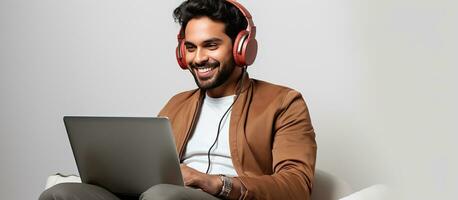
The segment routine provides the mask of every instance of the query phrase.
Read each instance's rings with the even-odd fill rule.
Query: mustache
[[[206,62],[202,64],[191,63],[190,66],[192,68],[214,68],[220,65],[220,62],[216,61],[208,61],[210,62]]]

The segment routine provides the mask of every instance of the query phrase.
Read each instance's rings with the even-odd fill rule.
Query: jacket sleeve
[[[317,147],[315,140],[315,134],[311,122],[308,109],[300,93],[292,90],[285,96],[278,115],[274,123],[272,153],[272,157],[273,161],[272,165],[274,174],[270,175],[256,176],[242,176],[238,177],[247,190],[243,195],[243,199],[286,199],[293,200],[298,199],[302,200],[310,198],[314,173]]]

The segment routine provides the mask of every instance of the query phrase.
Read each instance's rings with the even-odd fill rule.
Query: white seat
[[[369,187],[363,189],[339,200],[379,200],[392,199],[389,195],[389,189],[386,185],[378,184],[377,185],[373,185]]]
[[[77,183],[81,183],[81,180],[79,176],[73,175],[63,175],[59,173],[57,173],[57,174],[49,176],[47,179],[45,189],[47,189],[57,184],[62,183],[67,183],[72,182]]]

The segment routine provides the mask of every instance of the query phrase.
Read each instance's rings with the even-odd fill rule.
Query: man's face
[[[235,67],[234,60],[232,54],[232,42],[229,36],[225,34],[225,23],[214,21],[207,17],[201,17],[199,18],[195,18],[189,21],[186,27],[185,32],[186,61],[195,80],[198,86],[203,89],[213,89],[223,84],[230,76],[233,72]]]

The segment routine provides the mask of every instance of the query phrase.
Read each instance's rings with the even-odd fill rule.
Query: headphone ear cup
[[[236,65],[241,67],[246,66],[253,64],[257,54],[257,48],[258,48],[256,39],[252,39],[250,38],[250,34],[248,31],[244,30],[240,31],[235,40],[233,48],[233,55]]]
[[[184,43],[181,41],[180,40],[176,48],[176,58],[178,63],[181,68],[181,69],[185,70],[188,69],[186,62],[186,56],[185,52]]]
[[[243,42],[242,40],[247,37],[248,33],[246,30],[244,30],[239,32],[234,42],[233,47],[233,55],[235,62],[237,66],[245,66],[245,61],[244,61],[242,53],[243,53]]]
[[[254,37],[253,39],[248,38],[244,43],[243,53],[245,62],[245,65],[248,66],[253,64],[255,60],[256,59],[258,46],[257,41]]]

